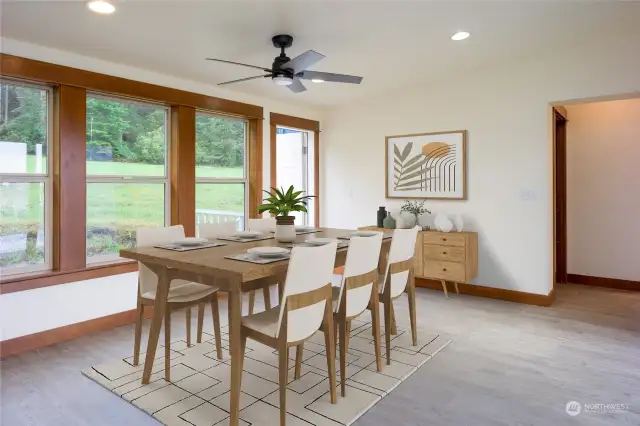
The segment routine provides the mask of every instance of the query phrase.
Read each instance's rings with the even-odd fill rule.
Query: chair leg
[[[446,298],[449,298],[447,289],[446,282],[445,280],[441,280],[442,287]]]
[[[191,347],[191,308],[187,307],[185,311],[186,315],[186,337],[187,347]]]
[[[373,299],[371,305],[372,328],[373,332],[375,354],[376,358],[377,371],[379,372],[382,371],[382,360],[380,342],[380,327],[379,304],[379,297],[376,290],[376,292],[373,296]]]
[[[345,350],[348,351],[350,339],[351,325],[351,320],[347,320],[346,325],[346,329],[345,346]]]
[[[286,426],[286,389],[288,377],[288,349],[285,342],[283,341],[279,348],[279,383],[280,405],[280,426]]]
[[[205,309],[205,305],[206,304],[202,303],[198,305],[198,312],[197,333],[197,343],[202,343],[203,328]]]
[[[395,316],[395,312],[392,300],[390,303],[391,319],[391,330],[390,330],[392,335],[397,335],[397,329]]]
[[[254,310],[255,300],[255,295],[256,291],[251,291],[249,295],[249,315],[253,314]]]
[[[341,397],[346,397],[346,332],[346,319],[340,318],[335,322],[338,323],[339,335],[339,348],[340,356],[341,392]]]
[[[170,351],[171,329],[171,310],[169,306],[165,310],[165,381],[170,382],[170,361],[171,355]]]
[[[387,365],[390,365],[390,355],[391,333],[391,300],[386,300],[383,302],[384,308],[385,331],[386,353]]]
[[[216,353],[219,360],[223,359],[222,351],[221,338],[220,322],[219,311],[219,306],[217,293],[214,293],[210,303],[211,304],[211,308],[213,320],[214,333],[216,348]]]
[[[270,290],[269,286],[267,286],[263,288],[263,294],[264,300],[265,310],[269,310],[271,309]]]
[[[326,354],[330,389],[330,400],[332,404],[337,404],[337,398],[336,391],[335,350],[334,330],[332,304],[330,299],[326,302],[324,319],[326,326],[324,327],[325,341],[325,350]]]
[[[412,340],[413,346],[417,346],[417,334],[416,311],[416,305],[415,284],[411,281],[408,285],[408,301],[409,307],[411,328],[412,336]]]
[[[304,347],[304,343],[300,343],[296,348],[295,372],[295,376],[294,374],[295,379],[299,379],[301,375],[301,367],[303,355]]]
[[[142,325],[144,314],[144,306],[141,299],[140,295],[138,295],[138,298],[136,316],[135,334],[134,343],[134,354],[133,365],[135,366],[139,365],[140,347],[141,343],[142,331]]]

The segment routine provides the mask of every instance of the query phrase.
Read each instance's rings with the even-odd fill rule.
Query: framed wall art
[[[385,137],[386,198],[412,198],[465,200],[467,196],[466,189],[466,130],[392,136]]]

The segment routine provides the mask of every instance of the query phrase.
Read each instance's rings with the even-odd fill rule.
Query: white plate
[[[261,257],[279,257],[289,253],[289,250],[279,247],[255,247],[247,250],[248,253],[257,255]]]
[[[238,232],[233,235],[235,237],[246,239],[250,239],[257,238],[262,236],[264,235],[260,232],[254,231],[240,231],[242,232]]]
[[[353,233],[352,236],[361,237],[369,237],[374,236],[379,233],[378,232],[372,231],[357,231]]]
[[[195,246],[208,242],[208,240],[204,238],[199,238],[189,237],[182,240],[177,241],[174,243],[183,246]]]
[[[317,246],[325,245],[336,241],[335,239],[329,238],[310,238],[305,241],[306,243]]]

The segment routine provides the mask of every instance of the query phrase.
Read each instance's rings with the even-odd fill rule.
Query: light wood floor
[[[418,325],[451,338],[455,341],[356,422],[356,426],[461,425],[537,425],[546,426],[579,425],[640,425],[640,294],[572,285],[559,288],[557,301],[552,308],[536,307],[454,294],[446,301],[441,292],[418,289]],[[10,426],[43,425],[62,426],[85,425],[156,425],[155,420],[81,375],[82,368],[129,354],[132,350],[133,326],[127,326],[1,361],[1,405],[0,424]],[[573,418],[565,413],[565,403],[573,400],[586,404],[612,403],[629,404],[629,412],[616,414],[582,413]],[[405,299],[395,302],[398,321],[402,326],[409,325]],[[173,324],[176,337],[184,332],[184,316],[177,313]],[[220,309],[227,309],[223,301]]]

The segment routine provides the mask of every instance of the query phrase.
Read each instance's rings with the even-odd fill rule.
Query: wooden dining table
[[[267,264],[258,264],[225,258],[225,256],[246,252],[248,248],[271,246],[285,247],[288,243],[280,243],[272,238],[266,240],[242,242],[218,241],[227,245],[181,252],[152,247],[145,247],[120,250],[121,257],[135,260],[145,265],[158,276],[158,284],[147,348],[142,380],[143,385],[149,383],[166,307],[170,281],[180,279],[212,286],[228,293],[229,345],[231,361],[230,418],[230,426],[238,426],[241,383],[240,335],[242,312],[242,294],[278,282],[279,298],[281,297],[289,260],[287,259]],[[349,236],[354,230],[319,228],[317,232],[297,235],[294,245],[315,237],[334,238]],[[346,258],[347,248],[342,248],[337,250],[335,267],[344,266]],[[386,258],[391,242],[390,238],[382,240],[381,259]]]

